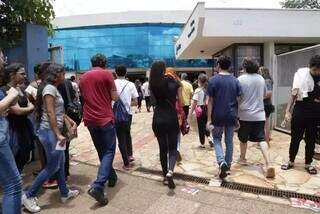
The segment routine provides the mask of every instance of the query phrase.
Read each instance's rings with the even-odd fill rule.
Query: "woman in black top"
[[[152,64],[150,76],[149,86],[155,100],[155,106],[153,118],[153,122],[152,126],[154,133],[157,138],[159,144],[160,154],[160,158],[164,180],[165,185],[167,181],[170,189],[174,189],[175,185],[173,181],[173,172],[176,161],[177,155],[177,144],[179,129],[178,119],[175,106],[177,97],[179,92],[181,93],[181,87],[179,83],[173,78],[169,76],[165,76],[166,64],[162,61],[157,61]],[[169,167],[167,166],[169,161]]]
[[[33,129],[31,121],[28,119],[28,115],[32,113],[34,109],[33,104],[29,101],[25,92],[19,87],[24,83],[26,75],[25,70],[23,64],[17,63],[13,63],[5,68],[5,78],[6,85],[2,87],[2,90],[7,91],[11,87],[15,88],[19,91],[18,102],[14,106],[10,107],[8,116],[7,116],[9,123],[10,145],[14,155],[18,170],[19,170],[20,174],[30,158],[30,153],[33,147]]]

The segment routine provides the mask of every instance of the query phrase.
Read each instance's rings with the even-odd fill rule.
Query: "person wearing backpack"
[[[138,102],[139,95],[135,86],[133,83],[125,79],[127,72],[127,68],[123,65],[117,65],[115,70],[117,77],[115,81],[116,88],[119,95],[119,100],[115,102],[121,102],[124,106],[123,111],[127,116],[123,121],[119,121],[115,118],[116,131],[118,140],[120,153],[121,153],[124,165],[123,168],[126,170],[130,170],[133,165],[129,163],[134,161],[133,155],[132,144],[131,132],[132,115],[132,111],[131,106],[136,106]],[[115,104],[113,108],[120,105]]]

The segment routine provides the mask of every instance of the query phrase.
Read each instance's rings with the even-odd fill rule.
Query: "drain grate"
[[[223,187],[229,189],[236,190],[244,192],[262,195],[277,197],[284,198],[298,198],[305,199],[317,202],[320,202],[320,197],[318,196],[300,193],[295,192],[291,191],[281,190],[271,188],[259,187],[245,184],[230,182],[222,182],[221,187]]]
[[[234,190],[261,195],[277,197],[282,198],[298,198],[305,199],[317,202],[320,202],[320,197],[318,196],[307,194],[299,193],[291,191],[281,190],[271,188],[259,187],[251,185],[244,184],[232,182],[227,182],[225,181],[221,183],[221,187],[229,189]],[[174,178],[178,180],[203,184],[207,184],[208,185],[210,183],[210,179],[196,176],[188,175],[180,173],[175,173]],[[149,174],[162,176],[162,171],[140,167],[135,170],[136,171]]]

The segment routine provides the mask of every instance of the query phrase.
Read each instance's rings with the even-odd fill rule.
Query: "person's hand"
[[[211,121],[208,121],[206,125],[206,129],[209,131],[212,131],[212,128],[213,126]]]
[[[58,137],[57,138],[60,143],[59,144],[60,146],[64,146],[66,142],[67,139],[65,139],[67,138],[60,134],[56,136]]]
[[[290,112],[286,112],[283,122],[281,123],[281,127],[285,127],[287,123],[291,121],[292,116]]]
[[[34,106],[31,102],[28,102],[28,106],[26,107],[28,107],[30,112],[32,112],[33,111],[35,107]]]

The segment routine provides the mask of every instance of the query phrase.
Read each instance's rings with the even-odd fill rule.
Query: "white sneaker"
[[[42,209],[38,206],[37,202],[38,204],[38,199],[35,197],[27,198],[25,194],[23,194],[22,198],[22,202],[24,206],[28,211],[32,213],[36,213],[40,211]]]
[[[61,197],[61,201],[62,203],[66,203],[67,201],[67,200],[77,197],[79,195],[79,191],[77,190],[69,190],[68,195],[67,197]]]

